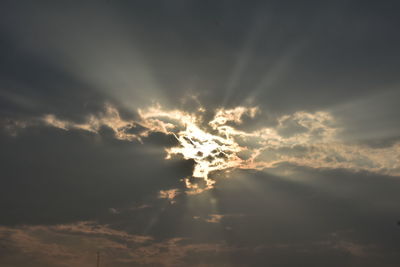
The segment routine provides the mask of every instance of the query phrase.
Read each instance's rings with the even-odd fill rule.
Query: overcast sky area
[[[149,1],[104,0],[100,1],[1,1],[0,13],[0,267],[36,267],[95,266],[99,255],[100,267],[157,266],[271,266],[394,267],[400,265],[400,4],[396,1],[228,1],[203,1],[189,0]]]

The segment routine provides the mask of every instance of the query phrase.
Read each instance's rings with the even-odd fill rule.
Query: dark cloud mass
[[[111,0],[107,1],[1,1],[0,9],[0,266],[14,267],[95,266],[98,251],[101,266],[361,266],[400,266],[400,88],[400,34],[399,3],[395,1],[144,1]]]

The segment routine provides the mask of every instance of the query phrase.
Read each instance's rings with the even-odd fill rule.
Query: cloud
[[[220,214],[210,214],[208,219],[205,220],[206,222],[211,223],[219,223],[223,217],[225,217],[224,215]]]
[[[213,213],[215,214],[209,214],[206,216],[202,218],[201,216],[193,216],[193,219],[196,220],[201,220],[208,223],[221,223],[222,219],[227,218],[237,218],[245,216],[244,214],[219,214]],[[226,228],[231,230],[232,228],[228,226],[228,227]]]
[[[73,223],[58,225],[27,225],[15,227],[8,227],[0,226],[0,251],[3,255],[0,259],[0,264],[19,267],[26,265],[26,261],[30,261],[30,266],[75,266],[80,267],[93,265],[96,261],[96,255],[99,251],[101,265],[121,267],[134,265],[140,266],[242,266],[247,262],[253,266],[263,266],[267,255],[271,263],[281,263],[289,267],[292,263],[305,262],[318,263],[324,261],[326,256],[335,256],[334,262],[330,266],[338,263],[345,264],[351,263],[357,266],[374,266],[368,263],[378,261],[383,250],[380,246],[362,244],[347,238],[341,233],[336,233],[316,239],[298,240],[291,242],[278,241],[259,244],[233,245],[223,241],[205,242],[196,242],[186,238],[176,237],[160,240],[156,240],[149,236],[131,234],[122,230],[117,230],[110,226],[89,221],[82,221]]]
[[[184,160],[174,159],[166,161],[164,151],[160,149],[160,145],[168,147],[170,140],[151,134],[146,140],[146,147],[138,142],[132,142],[116,139],[113,130],[107,127],[100,129],[98,134],[86,131],[74,129],[67,131],[58,128],[37,124],[36,126],[18,130],[17,136],[12,136],[0,131],[0,143],[2,148],[0,154],[3,164],[0,182],[0,202],[4,204],[1,224],[50,224],[83,220],[89,220],[103,216],[116,216],[110,214],[109,208],[114,208],[122,210],[143,204],[150,204],[156,198],[159,191],[174,188],[182,189],[184,185],[179,181],[180,177],[185,177],[191,174],[193,163]],[[146,168],[146,166],[157,166],[157,168]]]
[[[148,236],[133,235],[123,231],[113,229],[106,225],[86,221],[70,224],[43,226],[44,225],[30,226],[8,227],[0,226],[0,244],[1,252],[7,254],[0,258],[0,265],[24,266],[23,260],[30,260],[30,266],[90,266],[96,262],[96,251],[100,252],[101,264],[107,266],[127,266],[131,265],[144,266],[152,265],[163,266],[183,266],[192,253],[199,253],[222,252],[230,249],[222,243],[191,243],[181,238],[174,238],[157,241]]]
[[[176,155],[181,155],[185,159],[194,161],[194,169],[191,177],[183,177],[189,193],[198,193],[213,187],[215,182],[211,175],[217,171],[223,171],[233,169],[253,169],[260,170],[268,168],[274,168],[283,163],[287,163],[319,169],[324,168],[336,169],[341,168],[348,169],[352,171],[366,171],[395,176],[400,176],[400,143],[395,143],[388,147],[376,148],[365,145],[346,143],[340,140],[338,133],[342,130],[331,113],[320,111],[312,113],[302,111],[278,117],[275,126],[262,127],[251,131],[238,129],[245,115],[251,120],[260,110],[256,107],[237,107],[233,109],[218,108],[209,122],[204,119],[204,109],[191,113],[177,109],[172,110],[164,109],[159,105],[137,110],[140,118],[136,120],[125,120],[120,117],[118,110],[110,105],[106,105],[105,112],[96,116],[91,115],[82,123],[76,123],[57,119],[54,115],[47,115],[42,118],[47,125],[65,130],[76,129],[97,133],[104,126],[112,130],[116,139],[141,142],[153,132],[175,137],[178,142],[177,146],[165,148],[167,160]]]
[[[162,199],[168,199],[172,205],[175,201],[174,199],[180,194],[179,189],[171,189],[167,190],[161,190],[159,191],[159,195],[158,197]]]
[[[99,132],[100,128],[104,126],[108,127],[113,130],[116,139],[123,140],[131,141],[136,140],[140,140],[140,136],[147,136],[148,132],[136,134],[130,132],[141,126],[132,121],[128,121],[121,119],[118,110],[110,105],[106,105],[104,113],[97,116],[90,115],[87,119],[85,123],[76,123],[69,121],[57,119],[54,115],[50,114],[44,116],[43,120],[47,125],[61,129],[65,130],[76,129],[97,133]]]
[[[2,2],[0,12],[2,39],[0,43],[0,128],[1,161],[0,186],[1,225],[38,224],[42,229],[33,231],[33,226],[6,228],[24,232],[16,242],[2,243],[0,258],[3,266],[54,266],[64,259],[67,266],[90,266],[95,264],[95,248],[99,243],[113,251],[106,257],[121,260],[108,265],[139,266],[137,246],[144,247],[142,254],[157,258],[142,265],[225,266],[396,266],[399,256],[396,236],[398,216],[399,168],[399,86],[400,52],[398,2],[377,3],[370,1],[333,1],[308,4],[298,1],[189,1],[155,4],[148,1],[105,1],[93,3]],[[143,242],[129,242],[113,230],[129,235],[131,229],[138,235],[151,233],[154,240]],[[341,236],[331,242],[324,234],[341,228],[354,228],[355,236]],[[182,194],[175,198],[176,204],[166,205],[169,199],[157,199],[159,192],[178,188]],[[198,249],[189,250],[181,236],[197,236],[204,249],[194,242]],[[57,257],[43,261],[34,257],[46,251],[53,251]],[[33,245],[30,253],[21,253],[22,243],[31,240]],[[70,228],[61,232],[45,227],[60,223]],[[168,252],[178,256],[178,249],[189,252],[182,257],[168,258]],[[205,223],[204,219],[219,221],[211,215],[225,216],[217,223]],[[71,222],[99,219],[103,224]],[[220,238],[231,244],[228,250],[223,242],[214,241]],[[374,242],[383,246],[375,255]],[[188,91],[193,96],[189,102],[184,99]],[[247,214],[242,219],[228,214]],[[98,228],[104,233],[88,234]],[[162,106],[150,105],[158,100]]]

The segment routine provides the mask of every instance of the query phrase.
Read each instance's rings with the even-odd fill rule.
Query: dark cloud
[[[0,240],[0,266],[57,266],[59,258],[73,266],[89,266],[100,242],[107,262],[113,266],[197,266],[266,266],[395,266],[399,261],[399,238],[400,183],[397,178],[365,172],[351,172],[340,169],[311,169],[284,164],[264,171],[233,171],[229,174],[216,172],[212,174],[218,182],[215,188],[198,195],[186,195],[181,179],[193,173],[194,162],[179,157],[166,161],[164,148],[178,145],[175,136],[152,132],[142,143],[117,140],[112,129],[102,125],[97,134],[72,128],[68,131],[43,126],[37,121],[47,114],[79,124],[87,121],[87,115],[103,113],[105,103],[111,103],[125,120],[137,118],[137,110],[157,101],[166,108],[181,108],[192,111],[204,106],[206,118],[212,118],[214,109],[220,107],[230,108],[239,105],[259,106],[259,116],[252,118],[246,115],[239,129],[248,131],[278,124],[277,118],[299,111],[329,111],[336,120],[334,125],[342,128],[338,136],[347,143],[366,145],[375,149],[390,147],[399,142],[400,130],[399,88],[400,46],[398,10],[400,6],[396,1],[252,1],[174,1],[144,2],[117,0],[73,3],[3,1],[0,5]],[[289,136],[305,131],[298,123],[290,121],[280,128],[280,135]],[[175,190],[179,192],[173,200],[159,197],[160,190]],[[307,152],[303,146],[293,146],[289,152],[301,155]],[[132,135],[144,131],[144,127],[135,125],[126,132]],[[60,224],[69,224],[68,230],[59,230]],[[145,242],[134,239],[140,235],[149,239]],[[270,150],[259,156],[268,158]]]
[[[151,4],[114,1],[113,3],[51,4],[10,4],[3,9],[8,15],[2,16],[2,27],[9,37],[9,47],[16,47],[9,53],[10,63],[3,66],[11,71],[14,65],[18,71],[34,76],[32,71],[40,71],[36,62],[25,62],[33,56],[43,63],[51,66],[50,77],[57,67],[90,88],[94,88],[123,101],[139,104],[138,100],[158,99],[168,105],[175,106],[176,100],[189,90],[199,94],[208,106],[218,106],[222,103],[233,106],[241,103],[249,97],[269,111],[291,112],[296,110],[325,108],[343,101],[388,89],[397,84],[398,54],[397,48],[400,41],[397,37],[398,21],[393,13],[398,5],[392,1],[386,4],[372,4],[356,1],[337,1],[325,4],[269,1],[262,1],[244,5],[240,2],[200,3],[196,1],[169,3]],[[71,90],[76,90],[77,86],[70,86]],[[43,77],[47,84],[51,80]],[[42,66],[42,74],[47,72]]]
[[[96,249],[100,248],[105,262],[118,266],[124,266],[122,258],[141,267],[150,262],[163,266],[177,265],[238,266],[264,266],[266,261],[285,266],[292,266],[300,263],[312,265],[321,264],[329,260],[328,266],[374,266],[379,263],[385,266],[394,266],[399,259],[396,218],[398,207],[398,182],[388,177],[378,177],[368,174],[353,174],[342,171],[323,171],[315,174],[316,171],[287,166],[283,170],[291,169],[291,176],[277,176],[268,174],[240,172],[234,173],[230,179],[220,183],[218,188],[205,194],[181,198],[176,204],[160,205],[138,209],[126,210],[106,220],[109,225],[82,222],[63,225],[11,227],[3,227],[0,232],[7,247],[8,255],[16,255],[28,250],[35,261],[44,262],[60,257],[59,253],[63,252],[66,262],[71,260],[88,261],[87,253],[95,255]],[[47,247],[50,252],[46,255],[36,248]],[[220,220],[210,221],[216,214],[220,214]],[[144,228],[148,230],[145,234],[140,230]],[[80,245],[72,245],[71,240],[77,240],[73,243]],[[51,243],[59,246],[48,247]],[[6,256],[4,260],[10,260],[10,256]],[[198,218],[209,218],[204,221]],[[33,246],[27,245],[31,241]]]
[[[166,188],[181,186],[179,179],[190,174],[192,166],[191,162],[179,161],[165,161],[163,150],[158,145],[154,148],[137,143],[118,141],[106,134],[98,136],[78,131],[67,132],[56,129],[36,128],[24,131],[16,137],[2,136],[1,140],[2,148],[1,152],[2,172],[1,186],[2,224],[48,223],[65,222],[80,219],[93,219],[106,212],[110,207],[129,205],[142,200],[149,195],[157,195],[158,190]]]

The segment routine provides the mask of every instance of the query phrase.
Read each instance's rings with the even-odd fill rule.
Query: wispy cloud
[[[96,251],[100,252],[102,265],[107,266],[145,265],[158,266],[180,266],[184,265],[185,258],[194,253],[222,251],[227,251],[228,247],[221,243],[190,243],[181,238],[173,238],[162,241],[156,241],[148,236],[133,235],[123,231],[113,229],[106,225],[98,224],[94,222],[79,222],[70,224],[44,226],[46,225],[12,227],[0,226],[0,245],[7,249],[7,256],[0,258],[0,264],[9,264],[13,266],[26,266],[18,264],[18,259],[22,257],[31,262],[33,266],[90,266],[94,264],[96,259]]]
[[[302,255],[306,257],[313,255],[326,255],[326,253],[335,253],[340,256],[344,254],[349,255],[355,260],[363,260],[380,254],[384,248],[373,244],[363,244],[341,235],[331,235],[316,239],[288,243],[284,242],[267,242],[263,244],[249,244],[245,246],[230,245],[223,241],[217,241],[204,243],[178,237],[162,240],[156,240],[149,236],[136,235],[120,230],[114,229],[110,226],[87,221],[59,225],[29,225],[13,227],[0,226],[0,242],[3,252],[0,262],[1,266],[26,266],[26,261],[30,261],[30,266],[75,266],[80,267],[93,265],[96,261],[96,253],[100,251],[101,265],[106,266],[125,266],[129,265],[142,266],[191,266],[195,262],[204,266],[236,265],[228,261],[236,254],[252,256],[280,254],[278,255]],[[219,223],[222,215],[213,214],[209,219],[208,223]],[[208,255],[209,260],[204,260],[200,255]]]

